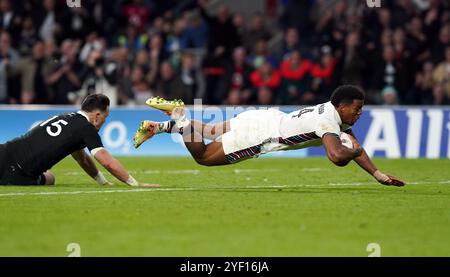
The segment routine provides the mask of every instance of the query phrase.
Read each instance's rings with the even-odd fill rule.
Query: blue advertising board
[[[352,129],[370,156],[393,158],[450,158],[450,107],[396,107],[392,108],[374,107],[365,107],[362,116]],[[134,149],[132,139],[135,131],[142,120],[149,119],[157,121],[168,120],[167,116],[158,111],[143,107],[137,108],[115,108],[111,109],[110,115],[100,132],[104,145],[113,155],[139,156],[177,156],[189,154],[181,140],[180,134],[163,134],[156,136],[149,142],[145,143],[138,149]],[[37,124],[57,114],[76,111],[77,107],[18,107],[5,106],[0,108],[0,144],[23,134]],[[217,122],[229,119],[241,112],[255,107],[205,107],[201,109],[190,110],[189,114],[191,118],[208,122]],[[318,156],[325,154],[322,147],[311,148],[293,151],[282,151],[270,154],[270,156],[291,157]],[[298,107],[280,107],[281,111],[288,112],[298,109]]]

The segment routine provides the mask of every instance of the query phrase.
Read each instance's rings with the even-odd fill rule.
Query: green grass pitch
[[[198,166],[189,158],[119,158],[138,180],[162,185],[159,189],[133,188],[117,183],[109,187],[98,186],[69,158],[52,169],[58,179],[55,187],[26,187],[0,186],[0,256],[68,256],[68,243],[79,243],[82,256],[351,256],[366,257],[372,252],[367,250],[368,243],[378,243],[381,256],[450,256],[450,161],[445,159],[437,160],[395,160],[375,159],[376,164],[384,171],[403,178],[411,184],[403,188],[387,187],[378,184],[354,163],[344,168],[335,167],[325,158],[290,159],[262,158],[230,166],[210,168]]]

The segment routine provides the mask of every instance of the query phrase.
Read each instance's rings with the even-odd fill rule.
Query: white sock
[[[181,134],[183,134],[184,130],[186,130],[190,124],[190,120],[187,119],[184,108],[175,108],[172,113],[171,117],[174,122],[175,120],[175,125],[177,129],[176,131]]]
[[[158,129],[156,133],[156,134],[165,132],[166,133],[171,133],[171,131],[174,125],[175,125],[175,121],[173,120],[168,120],[170,121],[159,122],[158,125]]]
[[[190,127],[190,120],[189,120],[185,117],[183,117],[176,121],[176,126],[178,130],[176,131],[180,134],[184,134],[183,133],[186,129]]]
[[[189,120],[184,117],[184,118],[177,120],[178,121],[173,120],[161,122],[158,123],[158,129],[155,134],[164,133],[176,133],[183,134],[183,131],[187,128],[188,128],[190,124],[190,120]]]

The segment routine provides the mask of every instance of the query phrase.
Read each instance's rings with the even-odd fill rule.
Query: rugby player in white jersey
[[[180,133],[187,148],[197,163],[207,166],[225,165],[239,162],[268,152],[306,148],[306,147],[323,145],[329,160],[338,166],[346,166],[352,159],[379,182],[385,185],[404,186],[405,182],[396,177],[382,173],[374,164],[356,139],[351,128],[361,115],[364,102],[364,92],[358,87],[350,85],[344,85],[337,88],[333,93],[329,102],[295,111],[288,114],[275,109],[246,111],[228,121],[215,124],[206,124],[192,120],[187,120],[184,111],[184,104],[180,101],[169,101],[156,97],[148,99],[147,104],[172,116],[172,120],[164,122],[143,121],[135,135],[134,142],[136,148],[156,134],[176,132]],[[352,144],[344,146],[341,137],[342,133],[347,133]],[[213,140],[208,144],[204,144],[204,138]]]

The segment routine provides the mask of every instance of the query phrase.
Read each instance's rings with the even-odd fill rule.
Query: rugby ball
[[[353,144],[351,140],[349,135],[346,133],[342,132],[340,136],[341,141],[342,145],[343,145],[348,148],[352,149],[353,148]]]

